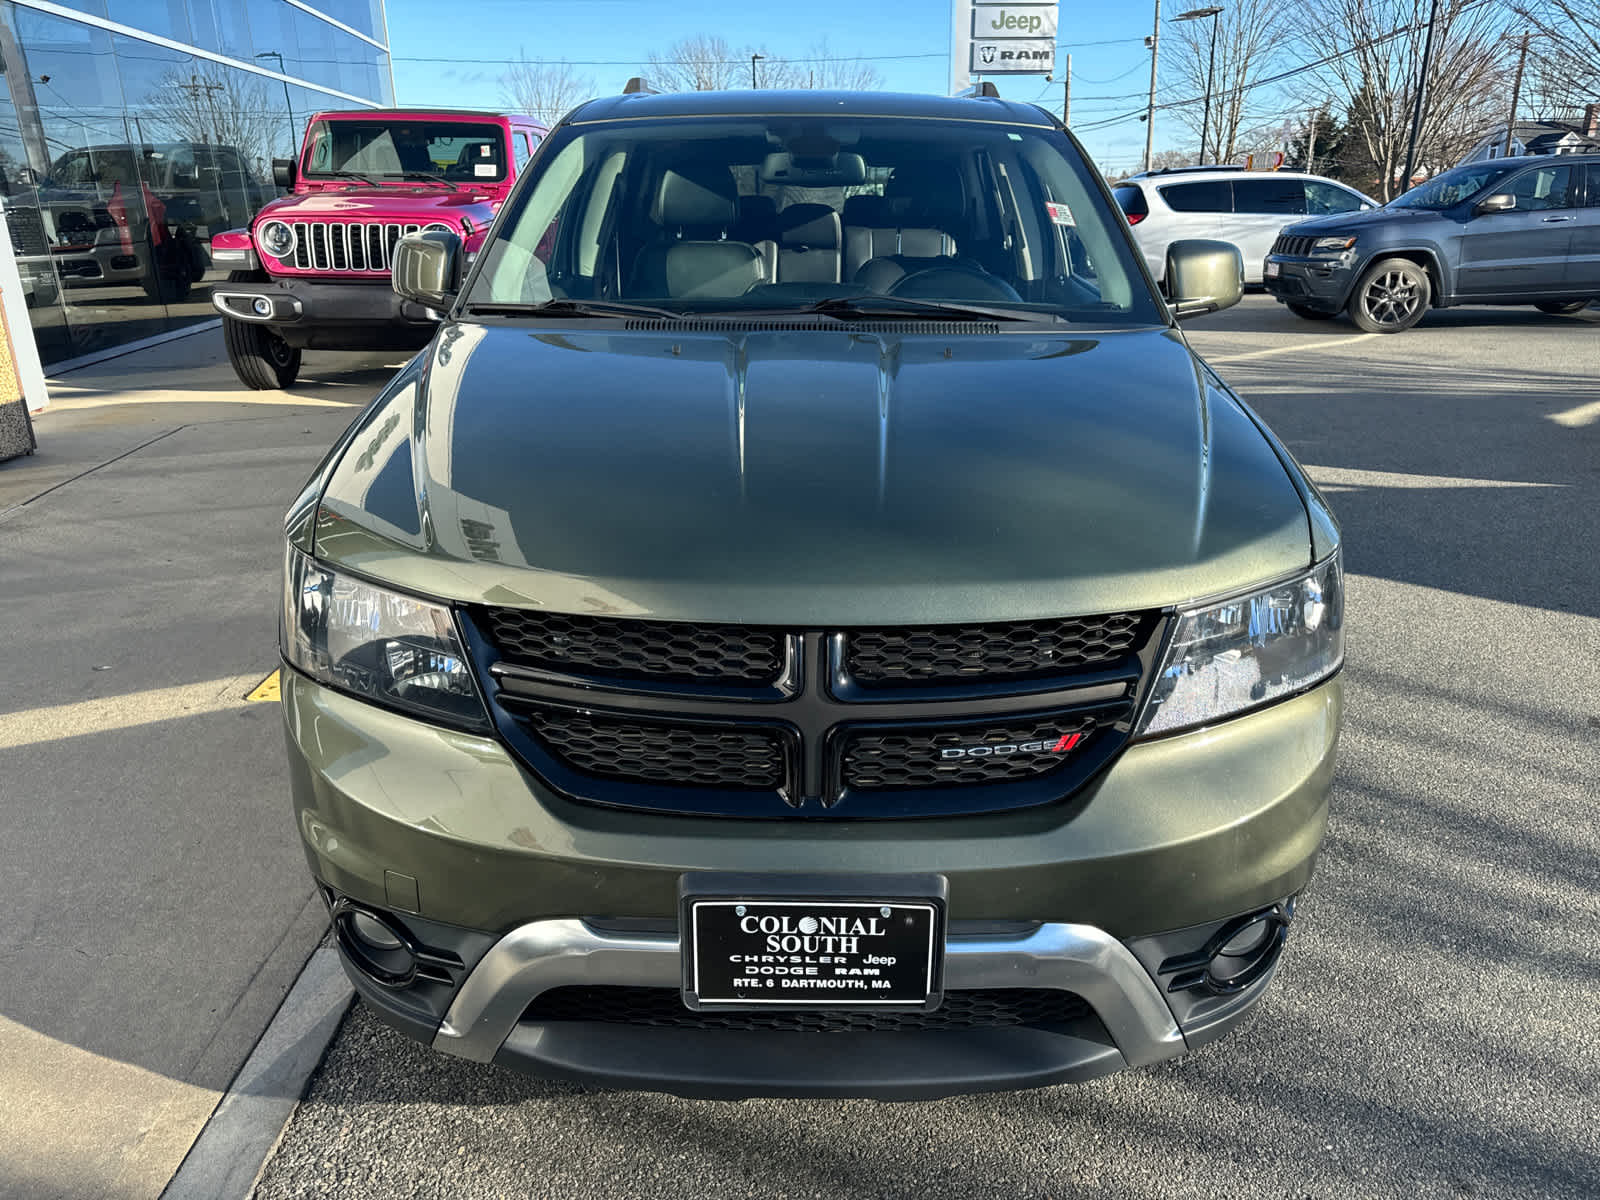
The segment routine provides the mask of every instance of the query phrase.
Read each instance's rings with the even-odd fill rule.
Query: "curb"
[[[294,1112],[355,994],[332,947],[315,950],[163,1193],[162,1200],[224,1200],[247,1196]]]

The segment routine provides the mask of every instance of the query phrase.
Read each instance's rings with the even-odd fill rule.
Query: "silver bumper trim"
[[[258,298],[263,297],[263,293],[254,292],[246,293],[215,289],[210,296],[215,309],[225,316],[246,321],[283,323],[298,320],[303,313],[303,306],[299,300],[290,296],[264,295],[273,308],[266,316],[253,311],[253,303]]]
[[[554,987],[577,985],[679,987],[681,982],[680,944],[676,936],[617,934],[598,930],[576,918],[533,922],[511,931],[493,946],[464,981],[432,1043],[436,1050],[484,1063],[492,1059],[517,1025],[522,1013],[537,996]],[[1184,1038],[1156,983],[1123,944],[1095,926],[1051,922],[1018,937],[950,937],[945,948],[945,991],[1012,987],[1053,988],[1076,993],[1091,1005],[1131,1067],[1175,1057],[1185,1049]]]

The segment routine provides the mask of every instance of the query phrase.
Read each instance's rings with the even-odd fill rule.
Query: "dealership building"
[[[45,374],[171,335],[215,318],[208,293],[224,275],[209,259],[210,236],[245,224],[273,194],[271,159],[294,155],[307,117],[315,111],[394,104],[383,0],[0,0],[0,193],[15,270],[0,269],[0,290],[13,344],[30,333]]]

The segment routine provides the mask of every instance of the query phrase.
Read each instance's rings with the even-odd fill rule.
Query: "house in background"
[[[1587,105],[1580,120],[1545,120],[1519,121],[1513,127],[1509,156],[1588,153],[1600,153],[1600,103]],[[1460,162],[1468,163],[1506,156],[1506,127],[1502,125],[1486,133],[1466,154]]]

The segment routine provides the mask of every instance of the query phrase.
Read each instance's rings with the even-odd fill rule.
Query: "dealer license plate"
[[[865,902],[824,900],[691,899],[687,901],[685,999],[691,1007],[736,1005],[835,1008],[896,1006],[926,1009],[938,1005],[943,938],[943,905],[934,900]]]
[[[1264,276],[1268,278],[1277,277],[1280,273],[1280,264],[1274,261],[1269,260],[1264,263]]]

